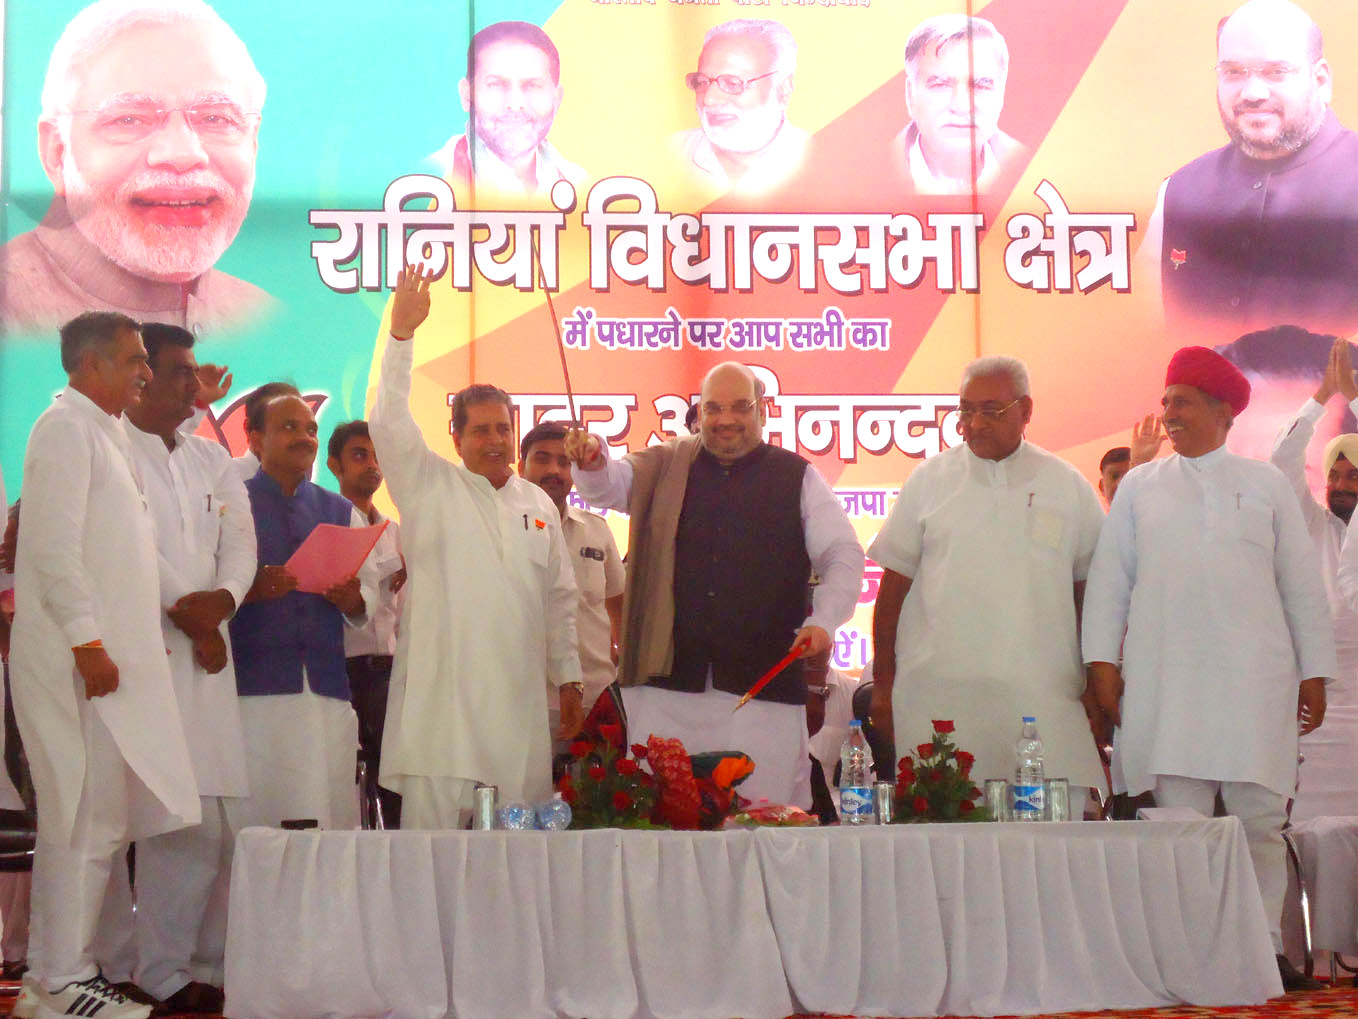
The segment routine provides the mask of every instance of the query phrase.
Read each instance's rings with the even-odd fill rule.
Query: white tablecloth
[[[1311,914],[1312,942],[1315,949],[1350,955],[1358,954],[1358,816],[1315,818],[1294,826],[1291,831],[1305,875]]]
[[[294,832],[248,828],[237,841],[231,891],[225,1014],[236,1019],[344,1015],[503,1017],[782,1017],[798,1011],[899,1017],[1147,1007],[1174,1003],[1255,1004],[1281,993],[1266,922],[1241,827],[1229,817],[1191,822],[994,823],[700,833],[640,832]]]

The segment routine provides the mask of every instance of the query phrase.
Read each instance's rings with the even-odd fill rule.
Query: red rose
[[[592,765],[588,770],[588,774],[590,778],[597,782],[603,780],[606,775],[605,769],[600,765]]]
[[[633,757],[637,760],[645,760],[648,756],[648,748],[643,744],[638,743],[631,745],[631,752]]]
[[[975,805],[969,800],[962,800],[959,805],[959,812],[963,814],[970,813],[975,809]]]
[[[955,727],[953,721],[949,720],[933,720],[932,724],[935,732],[942,734],[952,733]]]
[[[599,733],[609,744],[619,749],[623,748],[623,734],[621,726],[614,724],[605,724],[599,726]]]
[[[561,790],[563,799],[567,803],[573,806],[577,804],[578,800],[578,793],[572,788],[565,788]]]
[[[626,776],[630,776],[635,774],[639,770],[636,762],[629,758],[619,758],[616,763],[616,769],[619,775]]]
[[[974,785],[969,787],[966,794],[968,798],[974,799],[982,794],[980,789]]]
[[[934,748],[932,742],[918,744],[916,751],[920,758],[929,758],[934,752]]]
[[[963,775],[968,775],[975,761],[974,755],[963,750],[958,750],[955,754],[955,758]]]
[[[614,809],[620,811],[626,810],[633,806],[633,800],[626,792],[618,791],[613,794],[612,801]]]
[[[577,759],[583,759],[591,752],[592,748],[590,743],[582,740],[578,740],[571,743],[569,749],[572,756]]]
[[[913,801],[912,805],[914,813],[919,815],[923,815],[927,813],[929,805],[927,800],[921,796],[916,796]]]

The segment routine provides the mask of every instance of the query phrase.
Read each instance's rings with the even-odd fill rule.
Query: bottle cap
[[[1036,720],[1035,716],[1023,716],[1021,720],[1025,723],[1033,722],[1034,724]]]
[[[861,728],[862,723],[860,719],[855,718],[850,721],[850,728]]]

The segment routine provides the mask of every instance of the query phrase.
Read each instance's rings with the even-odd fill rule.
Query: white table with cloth
[[[1305,876],[1309,902],[1313,949],[1346,955],[1350,964],[1358,952],[1358,816],[1316,817],[1293,826],[1290,831]]]
[[[801,1012],[886,1016],[1036,1012],[1192,1004],[1255,1004],[1281,993],[1265,917],[1240,823],[1230,817],[1186,822],[991,823],[711,832],[354,832],[247,829],[238,838],[231,888],[225,1013],[233,1019],[352,1015],[495,1017],[782,1017]]]

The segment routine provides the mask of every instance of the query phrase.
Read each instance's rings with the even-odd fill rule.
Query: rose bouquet
[[[956,747],[951,738],[955,724],[949,720],[934,720],[932,740],[917,746],[915,756],[905,755],[899,761],[895,792],[895,821],[901,822],[990,820],[988,810],[976,804],[982,794],[969,777],[975,756]]]

